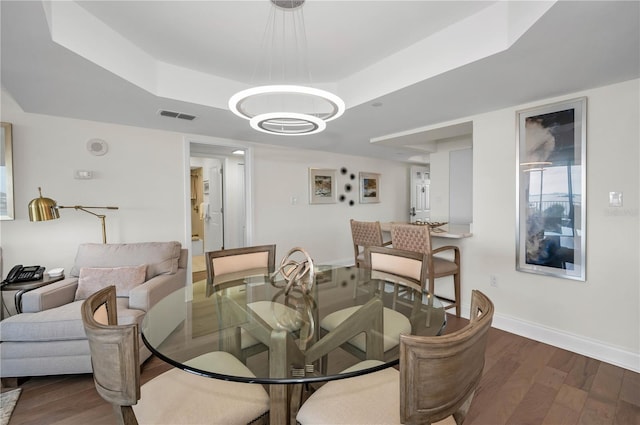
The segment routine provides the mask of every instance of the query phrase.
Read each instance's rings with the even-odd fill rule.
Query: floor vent
[[[165,110],[160,110],[159,113],[162,116],[187,120],[191,121],[197,118],[196,116],[183,113]]]

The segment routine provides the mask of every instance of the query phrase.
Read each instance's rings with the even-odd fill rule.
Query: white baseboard
[[[628,351],[591,339],[515,318],[510,316],[495,314],[492,325],[496,328],[576,353],[617,366],[636,372],[640,372],[640,354]],[[462,311],[469,312],[469,306],[465,306]]]

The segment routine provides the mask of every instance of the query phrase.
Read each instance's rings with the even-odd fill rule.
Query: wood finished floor
[[[602,424],[627,425],[640,424],[640,374],[496,329],[491,329],[484,374],[464,425],[538,425]],[[95,389],[91,374],[32,378],[21,385],[23,390],[9,425],[36,425],[51,424],[62,425],[115,424],[110,406],[100,398]],[[143,383],[169,369],[168,365],[153,356],[144,364],[141,377]],[[468,321],[449,316],[448,333],[463,326]]]

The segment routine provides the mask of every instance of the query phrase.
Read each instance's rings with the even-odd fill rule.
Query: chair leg
[[[457,425],[462,425],[466,417],[471,404],[474,397],[475,391],[473,391],[464,402],[456,412],[454,412],[453,417]]]
[[[325,355],[320,358],[320,371],[323,375],[327,373],[328,365],[328,357],[329,356]]]
[[[119,425],[139,425],[137,420],[134,412],[131,406],[123,406],[112,404],[115,416],[116,416],[116,423]]]
[[[454,291],[456,307],[456,317],[460,317],[461,312],[460,289],[460,274],[459,272],[454,275]]]

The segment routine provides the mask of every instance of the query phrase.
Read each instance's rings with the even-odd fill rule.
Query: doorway
[[[430,220],[430,176],[429,167],[411,166],[410,169],[410,213],[410,222],[420,221],[425,222]]]
[[[250,197],[247,187],[247,163],[249,150],[235,146],[215,145],[192,141],[188,142],[188,165],[189,187],[187,191],[187,222],[185,239],[190,241],[191,274],[193,282],[206,279],[206,268],[203,254],[209,251],[247,246],[250,237],[248,224],[250,220],[248,213],[247,203]]]
[[[220,250],[224,248],[224,206],[223,163],[222,159],[215,157],[190,157],[191,177],[191,221],[192,255],[201,255],[206,251]]]

